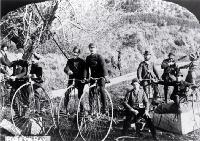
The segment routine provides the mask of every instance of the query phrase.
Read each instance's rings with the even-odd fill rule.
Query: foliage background
[[[11,45],[10,50],[21,46],[25,48],[26,52],[32,52],[31,48],[37,48],[33,50],[38,52],[44,56],[40,63],[44,70],[45,81],[44,85],[47,90],[62,88],[66,87],[67,77],[64,73],[63,70],[67,60],[62,54],[60,50],[55,43],[52,37],[53,37],[68,57],[70,57],[70,52],[74,46],[79,46],[82,52],[81,57],[85,58],[88,54],[88,44],[93,41],[97,46],[100,54],[102,54],[107,61],[110,77],[115,77],[121,75],[116,66],[121,63],[121,73],[124,74],[131,72],[136,71],[139,62],[143,60],[143,55],[144,50],[150,50],[152,53],[152,57],[158,65],[166,57],[169,52],[175,52],[178,58],[198,50],[200,47],[200,26],[198,21],[194,15],[186,9],[176,4],[159,0],[102,0],[63,0],[61,1],[45,2],[34,5],[29,5],[10,13],[1,20],[1,37]],[[20,46],[10,42],[10,32],[15,35],[21,41]],[[121,52],[121,62],[118,61],[119,51]],[[188,57],[186,59],[181,61],[188,61]]]

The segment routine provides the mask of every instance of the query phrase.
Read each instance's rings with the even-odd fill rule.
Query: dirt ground
[[[122,101],[127,88],[129,88],[129,86],[130,82],[128,80],[127,82],[123,82],[112,87],[108,88],[108,90],[111,94],[114,105],[114,120],[118,122],[114,123],[111,131],[106,141],[112,141],[118,139],[120,141],[122,141],[119,137],[121,136],[121,132],[123,123],[123,117],[122,108],[123,110]],[[180,141],[200,141],[200,129],[194,131],[185,135],[180,135],[167,132],[163,131],[157,129],[157,132],[158,140],[163,141],[173,140]],[[124,138],[123,141],[124,141],[135,140],[135,141],[152,140],[152,138],[148,128],[146,128],[141,132],[142,134],[141,136],[137,137],[133,128],[132,127],[129,131],[128,136],[130,136],[125,139]],[[10,109],[9,107],[6,108],[0,108],[1,109],[0,114],[0,122],[4,119],[11,120]],[[53,141],[62,141],[61,137],[60,137],[58,128],[53,128],[50,133],[51,139]],[[5,136],[9,136],[12,135],[8,132],[0,128],[0,140],[3,141]],[[60,98],[58,98],[53,100],[54,109],[56,107],[57,107],[60,100]],[[78,137],[77,140],[80,141],[82,140],[81,137]],[[69,137],[66,141],[71,140]]]

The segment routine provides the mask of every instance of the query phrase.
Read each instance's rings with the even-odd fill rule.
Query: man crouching
[[[145,119],[146,123],[150,129],[152,135],[155,140],[157,139],[156,136],[156,131],[154,126],[151,120],[149,113],[149,104],[148,99],[144,91],[140,86],[139,82],[137,78],[136,78],[134,79],[133,79],[131,84],[133,87],[133,89],[129,90],[126,95],[124,100],[125,114],[126,118],[124,122],[123,129],[123,135],[126,135],[128,131],[129,126],[130,128],[131,123],[135,123],[141,118]],[[136,133],[139,134],[140,128],[139,130],[136,123]]]

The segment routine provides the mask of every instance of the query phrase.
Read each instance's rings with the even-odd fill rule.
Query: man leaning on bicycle
[[[79,56],[81,52],[79,48],[78,47],[74,47],[72,54],[74,56],[68,60],[66,65],[64,69],[64,72],[69,75],[68,86],[68,87],[73,84],[73,79],[75,79],[75,86],[78,90],[78,98],[80,99],[81,95],[82,97],[84,86],[86,84],[82,83],[81,79],[82,81],[84,77],[85,67],[85,61],[81,58]],[[69,90],[65,92],[65,99],[64,103],[65,105],[67,115],[68,113],[67,107],[68,105],[69,99],[69,95],[71,90],[69,88]]]
[[[153,101],[157,99],[159,89],[158,91],[158,85],[153,83],[152,84],[152,80],[156,79],[160,80],[160,78],[158,72],[158,71],[155,66],[154,62],[151,61],[151,53],[149,51],[145,51],[143,55],[144,55],[144,61],[142,61],[139,65],[138,69],[137,70],[137,77],[140,82],[141,86],[143,86],[143,88],[145,92],[146,93],[148,98],[151,98],[149,97],[150,93],[148,91],[148,87],[151,85],[154,91],[153,96]]]
[[[21,48],[18,49],[17,49],[15,53],[16,53],[15,58],[16,56],[16,60],[12,62],[8,65],[9,67],[13,68],[13,72],[10,78],[9,82],[12,88],[11,87],[10,98],[10,102],[11,102],[14,95],[14,94],[19,87],[26,83],[28,79],[27,77],[31,77],[35,76],[34,78],[36,83],[42,83],[42,68],[37,66],[36,59],[38,62],[39,58],[35,59],[36,58],[35,55],[32,59],[32,63],[30,73],[28,76],[28,61],[22,59],[24,52],[25,51]],[[29,93],[29,88],[25,89],[24,89],[23,93],[25,94]],[[36,89],[38,89],[35,86],[33,87]]]
[[[110,81],[108,80],[107,75],[107,69],[106,67],[104,58],[99,54],[97,52],[97,48],[95,44],[94,43],[90,43],[88,47],[89,47],[90,55],[86,57],[86,73],[84,75],[84,79],[89,78],[89,76],[93,78],[100,78],[97,81],[97,85],[99,86],[99,90],[101,95],[102,107],[102,113],[105,114],[106,112],[106,100],[105,83]],[[91,80],[90,83],[91,85],[95,83],[95,80]],[[92,98],[91,91],[89,97]],[[91,104],[93,103],[89,103],[90,105],[90,107],[92,107]]]
[[[24,50],[22,48],[18,48],[20,49],[17,49],[15,53],[16,53],[16,60],[11,63],[10,67],[14,68],[13,69],[13,73],[10,78],[10,83],[12,87],[10,95],[10,101],[12,101],[12,98],[16,90],[22,85],[26,83],[26,80],[23,78],[27,75],[28,69],[28,62],[22,59],[23,53],[24,55]]]

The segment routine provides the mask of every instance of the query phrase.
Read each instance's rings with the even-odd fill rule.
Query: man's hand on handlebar
[[[96,81],[100,79],[104,79],[106,83],[110,83],[110,81],[108,77],[106,75],[105,77],[95,78],[91,77],[88,79],[85,78],[80,82],[85,83],[90,83],[92,81]]]
[[[149,81],[154,83],[158,83],[162,80],[159,78],[152,78],[148,79],[139,79],[139,83],[143,82],[144,81]]]

